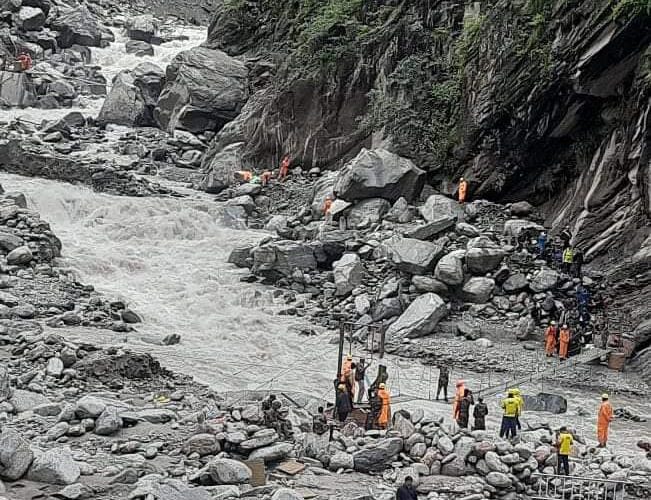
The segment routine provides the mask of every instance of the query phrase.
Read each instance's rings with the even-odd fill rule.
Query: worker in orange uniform
[[[556,350],[557,329],[555,321],[552,321],[548,327],[545,332],[545,348],[546,356],[551,357],[555,354]]]
[[[462,177],[459,182],[458,193],[458,197],[459,203],[465,203],[467,196],[468,186],[468,182]]]
[[[279,180],[284,180],[288,175],[289,170],[291,162],[290,156],[289,155],[285,155],[282,160],[281,162],[279,176]]]
[[[391,418],[391,400],[390,395],[384,383],[380,383],[377,395],[380,400],[381,404],[381,409],[378,418],[378,427],[381,429],[387,429],[389,422]]]
[[[456,422],[459,419],[460,409],[460,404],[465,394],[465,382],[462,380],[458,380],[456,384],[456,390],[454,398],[453,407],[453,417]]]
[[[567,325],[568,324],[564,324],[560,331],[559,336],[559,359],[563,360],[567,359],[568,355],[568,350],[571,336],[570,334],[570,330]]]
[[[273,172],[268,170],[262,173],[260,177],[261,181],[261,184],[263,187],[268,185],[273,176]]]
[[[30,55],[26,52],[24,51],[18,56],[17,60],[20,64],[21,68],[22,71],[26,71],[32,68],[32,59]]]
[[[602,402],[599,409],[597,424],[597,435],[599,443],[599,447],[606,447],[607,443],[610,422],[614,419],[612,406],[609,400],[608,394],[602,394],[601,398]]]

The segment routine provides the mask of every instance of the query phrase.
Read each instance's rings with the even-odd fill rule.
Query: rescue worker
[[[503,410],[503,416],[500,431],[500,438],[506,437],[507,439],[516,437],[517,433],[516,426],[516,420],[518,409],[518,402],[513,392],[509,390],[507,397],[500,403]]]
[[[577,288],[576,297],[577,303],[577,307],[579,311],[587,310],[590,302],[590,293],[586,287],[581,283]]]
[[[378,427],[381,429],[387,429],[389,421],[391,420],[391,400],[390,395],[384,383],[379,384],[378,396],[381,402],[381,407],[380,412],[378,418]]]
[[[572,237],[572,233],[571,233],[569,225],[566,225],[562,232],[560,234],[560,238],[563,244],[562,250],[566,248],[570,246],[570,244]]]
[[[559,333],[559,357],[562,361],[567,359],[568,355],[568,351],[571,338],[570,330],[567,325],[568,324],[563,324],[563,325]]]
[[[545,332],[545,351],[547,357],[553,357],[556,351],[557,346],[556,341],[558,333],[555,321],[551,321],[550,325],[548,327]]]
[[[560,432],[558,436],[556,446],[558,450],[558,469],[557,474],[561,475],[562,474],[569,476],[570,472],[569,461],[569,457],[573,441],[573,436],[568,432],[567,428],[564,426],[560,428]]]
[[[488,414],[488,408],[482,397],[478,397],[478,402],[475,406],[473,411],[474,423],[473,430],[486,430],[485,418]]]
[[[539,256],[543,256],[545,252],[545,249],[547,240],[547,236],[546,232],[542,231],[539,235],[537,241],[537,246],[538,254]]]
[[[465,384],[463,380],[459,380],[456,384],[456,390],[453,405],[453,417],[456,422],[459,417],[459,407],[462,399],[463,399],[465,392]]]
[[[329,224],[332,222],[331,209],[333,202],[331,195],[327,195],[324,202],[323,207],[322,209],[325,221]]]
[[[244,171],[238,171],[236,172],[240,179],[244,182],[249,182],[253,179],[253,175],[251,171],[242,170]]]
[[[32,67],[32,59],[30,55],[26,52],[24,51],[18,56],[17,60],[20,64],[21,70],[24,71],[30,70]]]
[[[573,250],[571,246],[569,246],[564,249],[563,254],[563,271],[568,274],[571,272],[573,263]]]
[[[270,182],[273,176],[273,172],[268,170],[262,173],[260,177],[262,186],[267,186]]]
[[[317,411],[317,414],[313,416],[313,432],[318,435],[324,435],[328,430],[328,425],[326,416],[324,412],[324,408],[320,406]]]
[[[614,418],[612,405],[609,401],[609,395],[604,393],[601,397],[602,401],[599,409],[597,423],[597,435],[599,443],[599,447],[606,447],[608,439],[609,427],[610,424]]]
[[[465,203],[466,199],[467,199],[468,183],[463,177],[461,177],[459,182],[458,191],[458,200],[461,204]]]
[[[459,406],[459,416],[457,422],[460,428],[468,428],[469,422],[470,410],[470,406],[474,403],[474,399],[469,389],[464,389],[464,396],[461,400]]]
[[[364,395],[365,389],[365,374],[368,367],[366,364],[365,358],[361,358],[355,369],[355,379],[357,387],[357,404],[361,403]]]
[[[285,155],[282,160],[281,162],[279,174],[279,180],[284,180],[288,175],[291,162],[290,156],[289,155]]]
[[[403,485],[399,487],[396,493],[395,500],[417,500],[417,493],[413,485],[413,478],[410,476],[406,476]]]
[[[439,396],[442,390],[443,391],[445,402],[448,402],[448,395],[449,373],[449,369],[447,365],[441,364],[439,367],[439,375],[436,396],[436,400],[439,400]]]
[[[522,426],[521,425],[520,418],[523,414],[524,408],[524,399],[522,395],[521,390],[515,387],[512,391],[514,396],[518,403],[518,410],[517,415],[515,421],[517,430],[521,430]]]
[[[573,264],[574,276],[577,278],[582,278],[582,267],[584,259],[583,252],[578,248],[574,250],[573,260]]]
[[[346,385],[350,394],[353,394],[354,384],[353,362],[353,358],[351,354],[348,354],[342,366],[342,372],[340,376],[340,382]]]
[[[352,401],[350,393],[348,392],[345,384],[340,384],[336,395],[335,410],[336,414],[336,418],[343,424],[352,410]]]

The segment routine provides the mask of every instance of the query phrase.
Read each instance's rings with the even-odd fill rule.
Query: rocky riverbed
[[[630,495],[648,498],[651,464],[636,442],[648,435],[648,242],[644,241],[643,181],[630,172],[611,197],[603,181],[621,173],[611,160],[625,151],[631,172],[647,158],[643,119],[612,115],[624,105],[610,97],[611,70],[596,63],[600,50],[626,52],[637,62],[640,50],[625,35],[638,27],[642,13],[588,13],[581,32],[614,29],[612,37],[575,64],[566,49],[558,56],[572,66],[591,65],[581,88],[609,102],[594,105],[614,128],[607,133],[596,127],[601,145],[587,145],[583,157],[594,155],[594,181],[577,172],[569,203],[541,202],[541,192],[557,182],[536,171],[526,192],[535,206],[512,194],[528,164],[508,134],[487,136],[489,118],[477,119],[477,151],[457,149],[472,182],[470,202],[457,204],[446,168],[434,166],[442,157],[429,147],[408,149],[404,137],[385,124],[369,135],[367,105],[382,116],[380,97],[394,96],[400,54],[389,55],[393,37],[417,48],[429,45],[414,31],[402,38],[403,22],[443,35],[434,52],[467,55],[469,68],[481,68],[466,29],[495,30],[496,16],[467,12],[459,48],[452,46],[462,8],[441,17],[428,6],[389,6],[382,12],[349,13],[354,38],[359,22],[365,25],[364,69],[340,53],[337,84],[327,88],[318,83],[328,59],[322,52],[296,66],[315,46],[310,25],[338,32],[340,12],[280,5],[271,16],[264,4],[244,13],[239,2],[137,2],[17,0],[2,4],[0,50],[8,62],[24,51],[35,61],[32,69],[5,68],[1,74],[0,164],[5,192],[0,195],[0,402],[0,498],[188,499],[256,498],[282,500],[306,498],[389,499],[407,474],[413,476],[423,499],[529,498],[540,483],[536,475],[555,472],[554,431],[567,424],[578,440],[572,458],[573,474],[627,481]],[[328,436],[313,433],[312,415],[319,403],[331,401],[340,322],[353,324],[349,347],[357,356],[378,357],[372,324],[383,323],[386,365],[396,414],[390,431],[367,431],[351,422]],[[449,405],[431,401],[440,363],[452,366],[452,379],[463,378],[476,393],[547,368],[549,376],[521,386],[528,400],[522,436],[512,443],[497,438],[501,395],[489,396],[488,432],[459,430],[451,423]],[[607,355],[569,370],[542,355],[542,330],[552,318],[586,334],[573,348],[618,347],[622,339],[633,370],[609,371]],[[535,238],[546,229],[550,245],[567,224],[589,259],[580,277],[535,249]],[[608,390],[618,411],[608,450],[595,449],[594,422],[599,393]],[[286,151],[294,154],[289,178],[267,185],[240,182],[238,170],[271,171]],[[559,141],[574,131],[583,106],[573,94],[569,112],[551,135]],[[502,158],[501,139],[512,145],[511,170],[490,174],[490,157]],[[622,101],[643,100],[645,86],[638,80],[624,84]],[[591,320],[577,317],[580,287],[589,289]],[[436,82],[437,99],[455,100],[453,82]],[[282,394],[280,407],[264,414],[261,401],[271,393]],[[533,120],[556,122],[563,114],[535,110]],[[179,21],[203,23],[215,12],[205,45],[206,31]],[[470,117],[479,103],[494,104],[484,97],[462,104]],[[267,485],[257,486],[258,461],[265,464]],[[566,6],[555,14],[561,25],[572,15]],[[546,160],[563,161],[568,152],[561,148]],[[623,252],[625,259],[612,258],[606,247]],[[326,217],[323,207],[327,196],[335,200]],[[402,104],[419,100],[399,92]],[[436,141],[452,140],[431,129]]]

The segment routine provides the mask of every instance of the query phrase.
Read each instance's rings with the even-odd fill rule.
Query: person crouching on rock
[[[336,418],[343,424],[352,410],[352,401],[350,393],[348,392],[345,384],[340,384],[337,391],[336,398],[336,404],[335,408],[336,414]]]

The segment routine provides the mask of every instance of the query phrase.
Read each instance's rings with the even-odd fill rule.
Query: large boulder
[[[245,484],[250,482],[252,476],[252,472],[250,468],[242,462],[230,459],[222,458],[215,458],[208,463],[205,469],[210,476],[213,484],[218,485],[241,484]]]
[[[97,121],[99,125],[105,125],[111,123],[128,126],[155,126],[153,112],[159,96],[165,81],[165,75],[162,69],[151,63],[142,63],[132,70],[125,70],[116,75],[110,92],[102,105]]]
[[[201,433],[192,436],[184,443],[182,450],[186,455],[190,455],[196,453],[200,456],[213,455],[220,452],[221,448],[219,442],[213,434],[205,433]]]
[[[278,461],[286,458],[293,451],[293,445],[289,443],[277,443],[272,445],[254,450],[249,456],[249,460],[261,460],[266,463]]]
[[[253,265],[252,269],[254,273],[272,277],[291,276],[295,269],[307,270],[308,269],[316,269],[317,264],[312,247],[308,245],[292,241],[281,240],[268,243],[253,249]]]
[[[347,227],[352,228],[364,228],[381,221],[383,216],[387,213],[390,208],[389,202],[382,198],[371,198],[362,201],[356,204],[347,210],[346,219]]]
[[[311,210],[313,218],[318,218],[323,216],[323,207],[327,196],[334,197],[334,188],[337,178],[337,173],[333,171],[330,171],[325,173],[315,181],[312,190],[312,195]]]
[[[567,400],[562,396],[556,394],[546,393],[539,393],[534,396],[532,395],[523,395],[524,399],[524,405],[527,411],[536,411],[549,412],[555,414],[561,414],[567,412]]]
[[[111,406],[105,407],[105,409],[97,419],[95,423],[94,434],[108,436],[117,433],[123,426],[123,421],[119,414],[118,408]]]
[[[164,479],[159,476],[153,475],[149,475],[137,482],[136,487],[127,497],[131,500],[212,500],[219,497],[212,496],[206,489],[199,487],[194,487],[190,488],[187,484],[181,481],[173,479]]]
[[[334,188],[337,197],[349,201],[361,200],[371,198],[381,198],[394,202],[403,196],[409,203],[418,197],[424,185],[425,179],[425,172],[415,166],[412,161],[389,152],[383,149],[362,149],[358,155],[344,166],[339,173]]]
[[[276,490],[272,496],[270,500],[304,500],[304,496],[298,492],[289,488],[281,488]]]
[[[40,8],[27,6],[22,6],[15,16],[15,22],[18,27],[25,31],[39,31],[44,25],[46,18],[46,14]]]
[[[438,234],[452,226],[455,225],[456,220],[456,216],[444,214],[441,214],[435,219],[429,222],[426,222],[422,224],[415,224],[407,227],[404,234],[408,237],[424,240],[430,240]]]
[[[555,288],[559,282],[560,276],[557,271],[547,268],[543,268],[534,274],[533,278],[529,284],[529,288],[535,293],[541,293]]]
[[[245,143],[240,142],[229,145],[213,156],[209,163],[204,168],[204,178],[202,179],[200,187],[207,192],[213,194],[217,194],[229,187],[235,185],[237,181],[236,172],[244,170],[242,159],[242,153]]]
[[[167,83],[160,96],[154,115],[160,128],[170,131],[178,127],[194,133],[219,130],[238,115],[248,96],[247,89],[247,70],[244,63],[218,50],[214,50],[204,47],[197,47],[177,55],[167,69]]]
[[[24,439],[19,433],[12,429],[5,427],[0,435],[0,479],[12,481],[20,479],[25,473],[29,467],[33,459],[33,453],[30,448],[29,442]]]
[[[404,338],[412,338],[421,337],[432,333],[438,323],[447,313],[447,308],[445,302],[437,295],[433,293],[427,293],[416,298],[395,322],[390,325],[386,332],[388,339],[396,340]]]
[[[520,219],[510,219],[505,222],[503,230],[503,234],[513,242],[515,242],[515,240],[523,230],[529,231],[530,230],[540,232],[544,231],[544,227],[538,224],[528,220]]]
[[[0,85],[0,101],[12,107],[25,107],[32,106],[36,101],[36,90],[28,74],[20,72],[0,71],[0,81],[2,81],[2,85]]]
[[[463,264],[460,253],[453,252],[442,257],[436,265],[434,276],[440,281],[448,285],[453,286],[461,285],[464,279]]]
[[[13,406],[16,413],[19,413],[32,410],[36,407],[41,405],[51,403],[46,397],[41,394],[25,390],[15,389],[9,401]]]
[[[462,291],[462,297],[467,302],[483,304],[489,301],[495,288],[495,282],[492,278],[474,277],[464,284]]]
[[[438,260],[442,255],[444,250],[441,246],[433,243],[410,238],[405,238],[398,236],[394,236],[383,242],[382,247],[397,269],[413,274],[421,275],[433,270]]]
[[[29,263],[33,260],[33,255],[29,247],[25,246],[21,246],[16,248],[9,253],[6,258],[9,265],[25,265]]]
[[[66,485],[75,483],[78,479],[80,475],[80,468],[73,458],[69,448],[53,448],[35,457],[29,470],[28,475],[28,479],[34,481],[53,484]]]
[[[60,48],[69,48],[76,45],[100,47],[102,44],[102,27],[97,17],[88,10],[84,5],[60,11],[59,15],[51,22],[51,28],[60,33],[57,37],[57,43]]]
[[[353,253],[343,255],[341,259],[335,262],[333,266],[334,277],[337,295],[346,295],[362,283],[364,272],[364,268],[358,255]]]
[[[0,364],[0,403],[1,403],[11,398],[12,394],[12,390],[10,382],[10,375],[7,369],[4,365]]]
[[[398,437],[392,437],[377,442],[353,453],[354,469],[359,472],[383,471],[403,449],[403,439]]]
[[[75,411],[77,418],[81,419],[88,418],[92,418],[94,419],[100,416],[106,408],[106,403],[101,399],[94,396],[87,395],[79,399],[76,405]]]
[[[505,251],[493,241],[486,237],[477,237],[469,241],[467,245],[466,257],[466,264],[469,271],[474,274],[484,274],[498,268],[505,255]]]
[[[154,36],[156,35],[158,28],[157,24],[153,16],[149,15],[140,15],[128,19],[126,23],[127,35],[132,40],[141,41],[151,43]]]
[[[455,200],[439,194],[435,194],[430,196],[429,196],[424,205],[419,208],[419,210],[423,218],[428,222],[441,221],[443,217],[455,219],[461,214],[463,213],[463,209]]]
[[[125,43],[125,50],[127,54],[134,54],[139,57],[149,56],[153,56],[155,52],[153,46],[147,42],[135,40],[130,40]]]
[[[528,286],[528,281],[526,277],[523,273],[517,273],[508,277],[502,285],[504,292],[509,293],[513,293],[518,292],[524,289]]]

